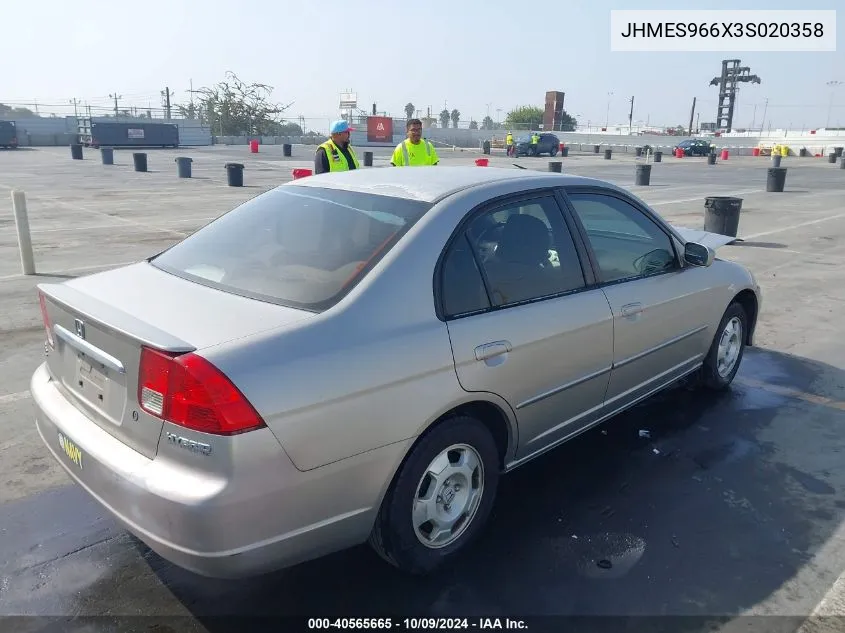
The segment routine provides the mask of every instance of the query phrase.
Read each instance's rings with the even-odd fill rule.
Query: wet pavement
[[[0,155],[0,193],[14,186],[26,187],[39,269],[52,273],[34,278],[20,276],[6,193],[0,202],[0,631],[192,631],[257,630],[259,617],[477,616],[511,618],[549,615],[604,616],[583,621],[531,620],[528,631],[699,631],[719,615],[751,614],[726,632],[794,631],[845,569],[845,351],[840,314],[845,297],[842,284],[845,172],[811,159],[790,159],[786,192],[764,193],[766,160],[732,159],[712,168],[690,158],[654,166],[651,187],[632,187],[634,158],[577,156],[563,164],[568,172],[607,179],[629,187],[673,223],[700,229],[704,195],[740,195],[744,201],[739,235],[747,241],[719,250],[719,255],[746,264],[760,280],[764,299],[756,348],[748,351],[732,391],[715,396],[679,388],[661,395],[504,477],[490,524],[477,544],[450,568],[428,578],[403,577],[363,546],[254,580],[221,581],[202,578],[168,564],[124,532],[53,462],[35,431],[27,383],[43,354],[43,337],[34,284],[142,258],[164,248],[238,202],[289,178],[290,166],[308,166],[304,150],[287,163],[269,149],[256,156],[234,146],[150,153],[151,173],[137,174],[120,165],[110,171],[94,160],[70,161],[65,148]],[[248,188],[228,188],[222,181],[221,163],[236,159],[247,164]],[[175,180],[173,158],[177,153],[195,156],[193,182]],[[272,631],[308,631],[303,621],[271,620]],[[472,154],[441,152],[444,164],[471,164]],[[659,617],[632,621],[612,620],[614,615]],[[542,170],[546,159],[520,159]]]
[[[65,486],[1,506],[0,522],[0,614],[192,616],[177,621],[183,631],[200,623],[209,632],[232,624],[219,616],[362,616],[395,615],[521,617],[532,615],[713,615],[742,613],[779,590],[833,538],[845,516],[842,465],[845,461],[845,374],[831,366],[779,353],[749,350],[734,388],[718,397],[679,386],[510,474],[503,481],[490,526],[476,545],[457,564],[429,578],[408,578],[392,570],[364,546],[245,582],[205,579],[170,565],[118,528],[79,487]],[[822,597],[824,587],[798,586],[785,594],[782,612],[804,614]],[[818,385],[826,385],[827,400],[819,399]],[[832,575],[842,559],[829,560]]]

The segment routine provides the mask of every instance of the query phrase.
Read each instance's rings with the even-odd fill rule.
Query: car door
[[[613,368],[605,402],[607,410],[616,410],[637,401],[696,368],[702,361],[712,337],[706,319],[708,302],[712,301],[704,271],[684,266],[676,250],[674,239],[647,211],[622,193],[606,189],[572,188],[566,190],[565,197],[586,242],[596,275],[613,312],[614,324]]]
[[[517,460],[528,457],[597,420],[612,367],[612,314],[602,291],[587,283],[593,281],[589,267],[586,276],[570,229],[552,192],[506,200],[473,212],[459,228],[445,251],[440,270],[440,313],[447,323],[458,380],[465,391],[494,393],[505,399],[514,410],[518,424]]]

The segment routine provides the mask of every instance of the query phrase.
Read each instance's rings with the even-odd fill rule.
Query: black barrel
[[[283,144],[283,155],[286,157],[291,157],[292,155],[292,145],[290,144]]]
[[[610,160],[612,155],[612,150],[610,149],[606,149],[604,152],[604,157],[606,160]]]
[[[836,152],[831,152],[828,157],[828,161],[832,164],[836,163],[837,157],[835,153]]]
[[[843,153],[843,147],[834,147],[834,152],[836,157],[838,158],[842,157]]]
[[[767,169],[767,175],[766,192],[783,192],[784,190],[787,169],[783,167],[775,167]]]
[[[243,187],[243,173],[244,165],[236,163],[227,163],[225,167],[227,171],[227,180],[228,186],[235,187]]]
[[[801,157],[805,157],[809,156],[809,153],[807,149],[805,148],[801,148],[799,152],[799,156]]]
[[[707,161],[708,165],[715,165],[716,163],[716,154],[712,152],[708,154],[708,159]]]
[[[595,154],[599,154],[600,152],[600,145],[595,145],[594,148],[594,152]]]
[[[840,157],[840,169],[845,169],[845,157],[844,155],[841,159]]]
[[[101,151],[102,165],[114,165],[114,149],[110,147],[103,147],[99,150]]]
[[[83,160],[83,145],[76,143],[70,145],[72,159],[77,160]]]
[[[551,172],[562,173],[562,161],[550,161],[548,167],[548,171]]]
[[[663,152],[661,151],[656,151],[654,154],[654,163],[658,163],[662,162],[662,158]]]
[[[704,230],[710,232],[733,237],[737,236],[740,213],[742,205],[742,199],[740,198],[725,196],[714,196],[705,198],[705,217]]]
[[[365,151],[364,154],[364,166],[369,167],[373,166],[373,152],[369,151]]]
[[[772,156],[772,166],[775,167],[780,167],[781,165],[782,156],[778,154]]]
[[[178,157],[174,160],[177,164],[178,178],[192,178],[192,158],[188,157]]]
[[[561,149],[561,156],[564,157],[568,157],[569,153],[569,147],[565,144]]]
[[[482,148],[483,154],[488,155],[491,153],[491,141],[489,140],[485,140],[482,144]]]
[[[637,164],[635,168],[635,184],[639,186],[648,186],[650,183],[651,164]]]
[[[147,153],[133,153],[133,158],[134,170],[137,172],[147,172]]]
[[[641,147],[636,147],[635,149],[635,153],[636,157],[641,157],[643,152],[643,148]]]

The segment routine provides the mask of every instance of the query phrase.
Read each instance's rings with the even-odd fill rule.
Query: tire
[[[409,574],[420,575],[431,572],[454,559],[478,534],[486,523],[494,503],[500,474],[498,449],[491,434],[479,420],[468,416],[458,416],[446,420],[432,429],[420,439],[404,461],[383,501],[369,539],[369,544],[388,563]],[[422,539],[432,536],[431,524],[423,521],[416,530],[412,510],[418,495],[431,498],[431,504],[440,512],[451,510],[452,518],[456,518],[454,540],[432,545],[423,544]],[[472,484],[464,487],[469,480],[459,473],[439,482],[437,490],[432,488],[433,480],[426,474],[435,459],[441,459],[450,447],[461,447],[450,454],[453,459],[462,452],[464,456],[474,455],[478,462]],[[462,504],[452,509],[439,500],[442,483],[459,483],[459,490],[448,488],[452,504]],[[480,487],[480,497],[468,506],[464,505]]]
[[[553,148],[549,153],[550,157],[555,157],[557,154],[558,150],[555,148]]]
[[[704,387],[714,390],[724,390],[728,388],[734,379],[742,360],[744,354],[748,323],[748,318],[744,309],[738,302],[732,302],[728,307],[721,320],[717,331],[702,367],[702,383]],[[733,347],[729,348],[729,358],[733,360],[729,369],[722,367],[719,360],[725,356],[720,354],[720,344],[725,336]],[[729,326],[734,332],[733,336],[728,333]],[[734,330],[738,325],[739,331]],[[731,344],[730,339],[734,339]]]

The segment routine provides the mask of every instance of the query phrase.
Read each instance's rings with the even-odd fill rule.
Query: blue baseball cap
[[[354,131],[346,120],[339,120],[332,123],[330,130],[330,134],[335,134]]]

